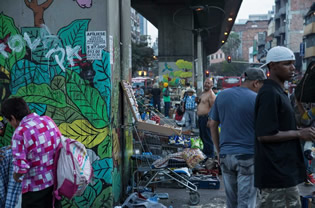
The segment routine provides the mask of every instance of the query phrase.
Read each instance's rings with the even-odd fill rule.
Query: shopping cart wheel
[[[190,194],[190,203],[191,205],[195,205],[199,204],[200,200],[200,194],[198,192],[192,191],[188,194]]]

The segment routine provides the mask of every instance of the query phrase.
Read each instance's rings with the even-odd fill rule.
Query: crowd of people
[[[198,123],[200,137],[203,142],[203,153],[209,158],[217,158],[221,168],[227,201],[226,202],[228,208],[244,207],[253,208],[285,207],[296,208],[301,207],[299,190],[297,185],[306,181],[313,174],[307,160],[313,159],[304,153],[301,143],[312,147],[315,137],[315,107],[305,110],[305,105],[298,100],[294,102],[297,106],[293,106],[283,84],[292,78],[295,72],[295,57],[292,51],[286,47],[278,46],[268,51],[266,62],[270,75],[268,79],[261,68],[249,68],[244,73],[244,81],[240,87],[234,87],[218,93],[213,89],[213,81],[209,78],[205,79],[203,92],[197,96],[195,90],[187,84],[181,95],[181,103],[179,107],[184,113],[186,128],[191,130],[196,128]],[[54,181],[52,172],[54,160],[53,156],[60,140],[61,134],[58,128],[51,118],[31,113],[25,101],[21,98],[9,98],[1,104],[1,114],[5,117],[0,119],[0,132],[2,136],[5,119],[15,129],[12,139],[12,146],[0,148],[0,165],[7,168],[0,168],[0,186],[5,187],[10,193],[4,193],[0,187],[0,204],[10,207],[20,201],[19,197],[22,193],[22,207],[53,207],[52,195]],[[168,118],[171,104],[169,83],[163,83],[163,89],[155,82],[151,91],[153,107],[161,111],[160,99],[164,101],[164,116]],[[135,91],[135,96],[144,97],[144,91],[138,85]],[[61,202],[55,201],[55,207],[59,207]],[[304,128],[299,128],[298,123],[302,123]],[[295,109],[297,109],[299,117],[297,117]],[[7,176],[13,175],[12,179]]]

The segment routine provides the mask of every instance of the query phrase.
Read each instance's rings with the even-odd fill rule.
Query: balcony
[[[282,34],[286,32],[286,30],[285,26],[282,26],[278,28],[279,33]]]
[[[305,26],[304,31],[304,36],[305,36],[315,33],[315,22],[312,22],[312,23]]]
[[[284,6],[282,7],[277,11],[276,11],[275,15],[275,19],[279,19],[281,16],[286,14],[286,7]]]
[[[315,46],[311,47],[305,49],[305,54],[304,58],[306,58],[315,57]]]
[[[274,37],[278,37],[282,35],[280,34],[284,34],[286,31],[286,30],[285,26],[282,26],[278,28],[277,27],[274,33]]]

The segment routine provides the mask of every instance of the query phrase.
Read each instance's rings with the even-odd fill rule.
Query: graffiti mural
[[[26,6],[32,10],[34,14],[34,25],[35,27],[39,27],[43,24],[45,24],[44,19],[44,11],[51,5],[54,0],[47,0],[43,3],[42,4],[38,4],[37,0],[33,0],[29,1],[30,0],[24,0]]]
[[[119,167],[114,169],[112,146],[111,111],[112,75],[110,61],[110,54],[106,51],[102,50],[102,59],[91,61],[86,59],[85,36],[90,20],[86,19],[76,20],[58,30],[57,34],[51,34],[47,26],[43,25],[43,19],[39,22],[41,27],[25,27],[17,28],[12,18],[1,13],[0,18],[1,25],[0,36],[0,79],[1,101],[11,96],[20,96],[27,102],[32,112],[42,115],[49,115],[55,122],[64,136],[78,140],[86,146],[94,169],[94,176],[93,181],[85,191],[83,195],[71,201],[64,199],[62,203],[63,207],[113,207],[113,180],[120,181]],[[0,147],[9,145],[14,129],[7,123],[4,136],[0,138]],[[41,5],[37,5],[37,1],[30,1],[25,0],[25,4],[33,10],[38,7],[46,8],[51,4],[52,0],[47,1]],[[37,20],[35,20],[35,26],[37,25]],[[119,145],[115,144],[120,149]]]
[[[78,5],[82,8],[90,8],[92,5],[92,0],[74,0],[72,1],[76,1]]]
[[[162,82],[167,82],[171,85],[169,86],[174,86],[185,85],[186,82],[189,82],[189,79],[192,78],[192,63],[188,61],[182,60],[184,59],[180,59],[175,62],[170,62],[160,63],[160,67],[162,76],[163,77]]]

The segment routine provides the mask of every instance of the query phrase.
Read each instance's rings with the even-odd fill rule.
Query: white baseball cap
[[[291,61],[293,61],[295,60],[295,56],[293,52],[288,48],[281,46],[277,46],[272,48],[268,51],[266,59],[266,63],[259,68],[261,68],[265,66],[271,62]]]

